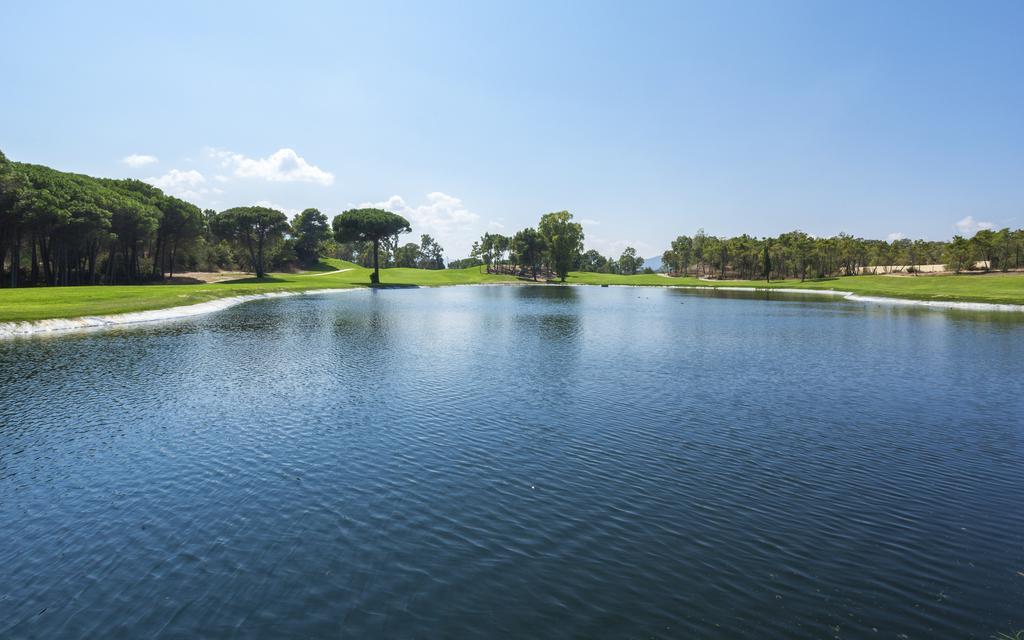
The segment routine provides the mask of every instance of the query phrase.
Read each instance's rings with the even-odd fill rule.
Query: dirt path
[[[236,271],[226,271],[222,272],[185,272],[175,273],[173,278],[167,280],[168,283],[193,283],[197,282],[210,283],[214,283],[249,277],[252,277],[251,273]]]
[[[341,273],[353,270],[353,268],[346,268],[333,271],[325,272],[321,272],[309,274],[301,274],[300,278],[301,277],[313,277],[329,275]]]

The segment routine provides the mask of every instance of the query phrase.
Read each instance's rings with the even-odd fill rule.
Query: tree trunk
[[[255,248],[253,245],[252,238],[247,233],[246,238],[246,245],[249,252],[253,270],[257,272],[257,277],[259,277],[258,269],[257,264],[257,257]]]
[[[116,248],[115,243],[111,242],[107,268],[108,273],[107,278],[107,284],[113,284],[115,279],[116,259]]]
[[[18,285],[18,279],[20,267],[20,231],[16,227],[14,234],[14,240],[12,248],[11,267],[10,283],[12,288],[16,288]]]
[[[257,257],[256,272],[257,278],[262,278],[264,275],[264,239],[261,235],[257,243]]]
[[[379,239],[375,239],[373,243],[373,259],[374,271],[371,275],[371,284],[379,284],[379,246],[380,242]]]
[[[38,284],[38,265],[36,249],[37,240],[36,235],[33,231],[31,238],[31,280],[32,284]]]
[[[98,242],[96,242],[91,244],[88,250],[88,261],[89,275],[88,284],[92,285],[96,285],[97,256],[98,250]]]
[[[44,269],[44,278],[47,284],[52,284],[52,273],[50,255],[50,246],[46,241],[45,235],[39,237],[40,250]]]
[[[163,277],[163,271],[161,263],[162,253],[161,249],[162,247],[162,233],[158,228],[154,249],[152,274],[155,278],[158,274],[162,280]]]

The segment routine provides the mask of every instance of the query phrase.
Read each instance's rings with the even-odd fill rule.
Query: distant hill
[[[646,268],[650,268],[655,271],[660,271],[662,264],[662,259],[660,255],[659,256],[648,258],[644,260],[643,267]]]

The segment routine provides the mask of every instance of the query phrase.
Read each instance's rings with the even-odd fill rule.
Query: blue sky
[[[588,247],[615,254],[630,243],[644,256],[660,254],[672,237],[701,228],[715,235],[774,234],[798,228],[814,234],[943,238],[984,225],[1024,227],[1024,2],[780,2],[639,3],[557,2],[388,4],[179,2],[8,3],[0,48],[0,148],[11,158],[94,175],[144,178],[208,208],[267,202],[291,212],[313,205],[332,216],[353,205],[381,202],[411,218],[415,233],[428,232],[440,239],[451,259],[466,254],[472,240],[486,230],[511,233],[553,210],[567,209],[584,221]]]

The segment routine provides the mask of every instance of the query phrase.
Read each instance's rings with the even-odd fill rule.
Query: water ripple
[[[979,637],[1024,628],[1024,484],[1019,463],[1024,453],[1024,322],[781,296],[772,300],[660,290],[492,287],[362,292],[358,295],[271,299],[181,321],[0,344],[0,638],[177,637],[866,637]]]

